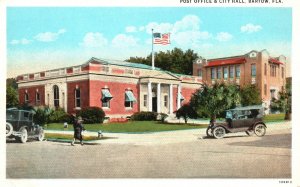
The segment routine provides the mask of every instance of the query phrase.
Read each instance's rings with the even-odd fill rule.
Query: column
[[[161,111],[161,83],[158,83],[157,86],[157,113],[160,113]]]
[[[173,114],[173,84],[170,84],[169,87],[169,113],[172,114]]]
[[[152,89],[151,82],[148,82],[148,96],[147,101],[148,107],[148,111],[152,111]]]
[[[177,111],[181,106],[181,100],[180,96],[181,90],[181,86],[179,83],[177,91]]]

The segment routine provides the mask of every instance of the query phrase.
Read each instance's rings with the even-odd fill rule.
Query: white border
[[[0,93],[5,93],[6,65],[7,61],[6,56],[6,7],[13,7],[17,6],[26,7],[42,7],[46,6],[57,7],[62,7],[66,6],[75,7],[90,7],[94,6],[103,7],[226,7],[292,7],[293,17],[293,24],[291,68],[293,85],[293,118],[292,167],[292,184],[279,184],[279,179],[166,179],[140,179],[136,180],[130,179],[122,179],[118,180],[114,179],[102,179],[88,180],[84,179],[78,180],[67,179],[61,180],[6,180],[5,176],[6,170],[6,155],[4,151],[0,155],[0,186],[42,186],[49,187],[65,185],[80,186],[95,186],[99,185],[110,186],[120,185],[124,186],[161,186],[165,185],[176,186],[199,186],[200,183],[204,186],[251,186],[300,186],[300,161],[299,163],[300,156],[299,151],[300,147],[299,140],[300,125],[298,122],[300,97],[300,76],[299,72],[300,64],[300,47],[299,43],[300,39],[300,30],[299,26],[300,22],[300,1],[294,0],[283,0],[284,4],[248,4],[244,5],[238,4],[179,4],[180,0],[109,0],[105,1],[97,0],[67,0],[63,1],[59,0],[12,0],[8,1],[0,0],[0,73],[1,77],[0,88]],[[1,94],[0,100],[1,106],[0,114],[1,124],[4,124],[5,114],[5,94]],[[0,130],[0,151],[6,148],[4,131]]]

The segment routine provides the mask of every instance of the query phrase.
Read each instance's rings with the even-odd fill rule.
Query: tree
[[[192,74],[193,62],[194,61],[198,58],[198,56],[193,50],[189,49],[188,50],[184,52],[182,49],[178,48],[174,48],[172,51],[168,50],[165,52],[160,51],[154,54],[155,62],[155,66],[164,70],[170,71],[174,73],[185,74],[190,75]],[[152,64],[152,54],[149,54],[146,58],[140,57],[131,57],[125,61],[150,65]]]
[[[278,99],[273,98],[270,105],[271,110],[278,110],[282,112],[285,112],[285,119],[287,120],[291,120],[292,107],[291,102],[292,104],[292,84],[289,82],[287,82],[286,87],[285,89],[279,92],[279,96]]]
[[[210,86],[206,84],[202,84],[202,88],[199,89],[192,95],[190,103],[193,108],[198,114],[202,113],[210,117],[211,120],[215,120],[217,116],[218,115],[219,115],[226,110],[237,106],[240,102],[239,88],[235,85],[231,84],[227,85],[223,83],[215,83],[214,85]]]
[[[16,107],[18,104],[18,97],[16,89],[11,86],[7,86],[6,89],[6,108]]]
[[[184,104],[183,106],[176,111],[176,116],[179,120],[182,116],[184,118],[185,122],[185,124],[187,124],[188,118],[193,118],[197,117],[197,114],[189,104]]]
[[[260,92],[258,88],[254,85],[250,85],[252,84],[248,85],[247,85],[241,88],[240,92],[241,98],[241,102],[242,106],[255,105],[263,104],[262,103],[262,101],[260,97]]]

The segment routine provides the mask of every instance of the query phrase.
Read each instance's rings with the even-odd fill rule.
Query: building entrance
[[[152,97],[152,110],[153,112],[157,112],[157,97]]]

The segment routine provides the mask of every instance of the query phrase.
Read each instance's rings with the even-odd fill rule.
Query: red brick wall
[[[192,95],[196,90],[197,89],[190,88],[186,88],[182,87],[181,89],[181,93],[182,95],[185,99],[182,103],[182,105],[186,103],[189,103],[190,99],[191,99]]]
[[[29,97],[29,104],[32,105],[36,106],[36,92],[38,88],[38,92],[40,95],[40,105],[45,105],[45,89],[44,85],[39,85],[41,86],[35,86],[24,88],[20,88],[18,89],[19,97],[19,102],[20,104],[24,104],[25,100],[25,93],[26,89]]]
[[[108,88],[113,97],[114,98],[110,100],[110,109],[106,109],[104,110],[107,115],[112,114],[110,115],[119,114],[130,115],[139,110],[139,94],[139,86],[135,84],[123,83],[113,82],[109,82],[90,80],[90,106],[96,106],[101,108],[102,106],[102,102],[101,100],[102,94],[101,92],[102,88]],[[138,102],[134,102],[133,107],[131,110],[125,109],[124,103],[125,101],[125,90],[128,89],[132,90],[134,95]]]
[[[84,108],[89,106],[89,81],[87,80],[82,80],[84,81],[71,82],[67,83],[67,88],[68,92],[67,99],[67,112],[69,113],[73,113],[75,108],[75,91],[77,85],[80,90],[81,102],[80,101],[81,107],[82,108]]]

